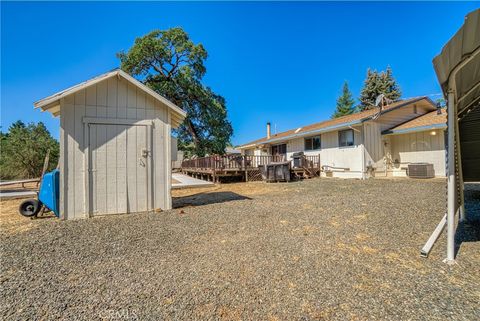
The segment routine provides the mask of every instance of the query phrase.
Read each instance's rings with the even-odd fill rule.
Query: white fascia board
[[[382,135],[385,136],[397,135],[410,133],[417,132],[432,130],[439,129],[446,129],[448,125],[444,124],[434,124],[436,125],[431,125],[415,127],[411,128],[396,130],[389,130],[382,132]]]
[[[259,144],[251,144],[247,145],[243,145],[235,147],[238,149],[242,149],[240,150],[244,149],[248,149],[252,147],[255,147]]]
[[[85,88],[100,82],[113,76],[118,74],[118,70],[114,70],[104,74],[100,75],[76,85],[75,85],[64,90],[42,99],[34,102],[34,108],[41,108],[60,100],[60,99],[64,97],[75,93]]]

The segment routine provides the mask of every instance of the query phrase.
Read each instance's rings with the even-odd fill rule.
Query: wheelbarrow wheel
[[[36,199],[28,199],[20,204],[19,209],[19,213],[24,216],[27,217],[31,217],[36,215],[39,213],[41,206],[40,202]]]

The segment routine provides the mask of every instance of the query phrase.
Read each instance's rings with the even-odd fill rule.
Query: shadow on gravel
[[[465,184],[465,206],[466,220],[459,223],[457,227],[455,238],[455,242],[456,246],[455,251],[455,255],[457,255],[463,242],[480,242],[480,184]]]
[[[219,203],[223,203],[231,201],[244,200],[250,200],[251,198],[234,193],[224,191],[226,192],[218,192],[200,193],[188,196],[180,197],[174,197],[172,200],[172,204],[174,209],[190,206],[198,206]]]

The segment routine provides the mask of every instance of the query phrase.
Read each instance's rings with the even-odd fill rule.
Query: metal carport
[[[464,182],[480,182],[480,8],[466,15],[464,24],[443,48],[440,54],[433,59],[433,63],[438,79],[447,102],[448,119],[447,160],[447,213],[438,226],[423,249],[422,254],[427,255],[436,239],[446,224],[447,228],[447,263],[453,263],[455,259],[455,235],[457,214],[460,220],[465,219],[464,200]]]

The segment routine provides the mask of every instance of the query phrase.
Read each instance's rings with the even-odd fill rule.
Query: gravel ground
[[[9,211],[20,223],[5,219],[7,204],[2,202],[2,272],[0,281],[2,293],[0,312],[3,320],[49,319],[94,320],[326,320],[478,320],[480,315],[480,245],[478,232],[469,225],[461,225],[466,231],[459,234],[460,248],[457,265],[444,265],[445,235],[440,239],[428,259],[419,258],[419,251],[442,216],[445,208],[445,185],[443,181],[391,180],[380,179],[363,181],[356,180],[314,179],[290,184],[241,183],[177,192],[174,210],[160,213],[116,216],[76,221],[61,221],[54,218],[27,220]],[[476,186],[466,195],[478,205],[480,201],[480,187]]]

